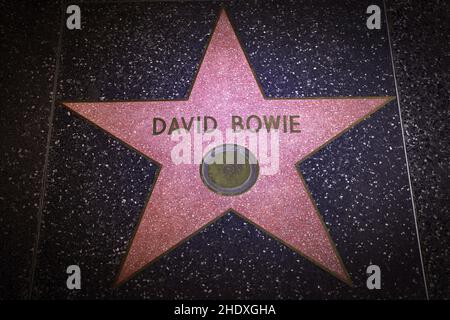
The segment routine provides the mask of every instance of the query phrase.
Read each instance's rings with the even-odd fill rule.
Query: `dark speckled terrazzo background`
[[[386,57],[390,54],[386,30],[369,31],[365,25],[367,2],[347,0],[336,1],[320,0],[307,0],[300,3],[293,1],[234,1],[227,4],[231,9],[230,14],[237,28],[242,41],[246,44],[250,61],[267,95],[271,97],[350,96],[393,95],[395,94],[390,62]],[[371,3],[381,5],[381,1],[372,1]]]
[[[450,145],[449,141],[450,123],[450,1],[401,1],[388,1],[389,22],[391,27],[392,45],[403,120],[413,188],[417,210],[419,227],[429,288],[430,298],[450,298]]]
[[[0,151],[1,157],[0,178],[0,299],[26,298],[29,292],[30,274],[32,267],[33,248],[35,243],[36,225],[41,193],[41,183],[47,139],[48,121],[51,104],[51,93],[55,68],[57,42],[60,25],[60,7],[58,3],[18,1],[1,1],[0,6],[0,135]]]
[[[156,166],[61,106],[63,100],[94,100],[171,99],[186,95],[212,27],[219,4],[209,2],[183,3],[84,3],[82,7],[83,27],[81,31],[64,31],[50,150],[43,210],[32,295],[34,299],[95,298],[207,298],[271,298],[280,299],[425,298],[425,293],[406,168],[398,107],[394,101],[304,162],[299,166],[355,284],[351,289],[231,212],[168,254],[118,289],[112,289],[111,285],[154,180]],[[254,1],[225,2],[265,93],[274,97],[396,95],[387,30],[370,31],[365,28],[365,7],[381,1],[323,1],[316,1]],[[448,265],[448,178],[449,148],[445,133],[448,129],[448,73],[445,69],[443,45],[448,24],[442,2],[435,1],[433,8],[409,5],[405,2],[388,3],[394,57],[404,121],[426,271],[431,298],[449,298]],[[32,110],[33,101],[40,98],[34,121],[21,112],[2,115],[2,133],[13,129],[5,122],[24,121],[36,144],[21,157],[33,165],[14,171],[13,146],[24,143],[9,136],[4,152],[7,165],[1,172],[9,172],[15,189],[6,194],[6,185],[2,184],[2,225],[10,225],[1,235],[9,245],[2,247],[0,271],[9,277],[0,279],[0,298],[27,297],[39,202],[19,208],[31,198],[39,199],[39,181],[44,159],[51,91],[51,81],[59,23],[58,8],[54,5],[54,19],[50,25],[42,19],[38,23],[48,25],[47,36],[38,46],[47,50],[36,55],[40,78],[32,80],[37,89],[18,101],[6,100],[4,104]],[[372,263],[380,265],[383,277],[382,290],[370,291],[365,288],[365,268]],[[72,263],[82,268],[82,291],[68,291],[65,286],[65,268]],[[11,85],[4,91],[20,99],[20,86]],[[9,71],[18,67],[12,52],[7,58]],[[427,27],[418,33],[413,33],[410,26],[427,22]],[[20,214],[22,218],[16,223],[3,212]],[[434,34],[434,47],[427,46],[429,33]],[[30,185],[25,175],[37,171]],[[428,95],[415,89],[426,86]],[[19,225],[20,235],[10,232]],[[417,59],[423,68],[414,67]],[[21,48],[29,59],[32,54]],[[437,59],[427,59],[433,53]]]

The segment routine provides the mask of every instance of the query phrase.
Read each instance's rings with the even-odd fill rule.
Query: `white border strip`
[[[65,1],[61,1],[60,8],[59,32],[56,52],[55,57],[55,67],[54,71],[51,98],[50,112],[48,118],[48,128],[45,153],[44,162],[40,184],[41,186],[38,210],[37,215],[37,222],[36,231],[31,264],[31,270],[29,278],[28,299],[33,299],[33,294],[38,255],[43,212],[45,204],[45,200],[47,188],[47,180],[49,161],[50,147],[53,130],[53,124],[57,92],[57,88],[59,79],[61,54],[62,54],[62,40],[65,22]]]
[[[406,145],[402,115],[400,105],[400,96],[399,92],[398,87],[393,54],[392,45],[388,20],[386,1],[383,0],[383,4],[385,13],[385,23],[387,30],[387,34],[388,38],[390,55],[395,85],[396,94],[397,98],[397,103],[402,134],[403,144],[404,149],[406,166],[407,170],[410,191],[416,231],[418,245],[424,285],[427,300],[429,300],[428,286],[425,272],[423,259],[420,238],[415,204],[410,173],[408,157],[406,149]]]

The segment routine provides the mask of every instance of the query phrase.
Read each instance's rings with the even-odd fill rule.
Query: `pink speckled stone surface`
[[[295,166],[297,162],[389,101],[390,97],[339,99],[328,98],[320,99],[266,99],[259,88],[233,29],[224,11],[222,11],[190,95],[186,101],[103,102],[85,103],[65,103],[67,107],[89,120],[124,142],[161,164],[159,175],[117,279],[118,283],[124,282],[148,264],[230,209],[235,211],[338,278],[348,283],[351,281],[315,206]],[[292,134],[280,132],[280,168],[277,175],[260,175],[257,182],[248,192],[235,196],[221,196],[211,191],[202,183],[198,164],[175,165],[171,158],[171,150],[177,142],[166,134],[154,136],[151,131],[153,118],[193,117],[201,115],[211,116],[217,120],[219,130],[224,131],[230,127],[231,115],[247,116],[252,115],[299,115],[301,133]]]

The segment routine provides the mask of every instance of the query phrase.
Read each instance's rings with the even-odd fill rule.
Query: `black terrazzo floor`
[[[51,95],[55,70],[56,52],[58,44],[58,34],[60,26],[60,5],[44,3],[32,5],[25,2],[2,2],[0,11],[1,61],[0,83],[1,111],[0,121],[1,125],[0,208],[0,275],[0,298],[26,298],[29,294],[33,252],[36,240],[37,218],[42,197],[42,175],[45,159],[49,118],[51,107]]]
[[[435,0],[424,3],[415,1],[388,1],[388,12],[391,29],[392,43],[397,82],[405,132],[405,137],[418,218],[419,228],[429,289],[430,297],[450,299],[450,218],[449,214],[450,194],[450,145],[448,137],[450,130],[450,70],[450,23],[449,19],[450,5],[448,1]]]
[[[225,4],[264,91],[270,97],[359,96],[396,95],[398,88],[399,98],[299,165],[355,285],[352,289],[316,267],[294,252],[231,212],[167,255],[119,288],[110,288],[151,186],[155,181],[156,165],[60,106],[62,100],[93,101],[185,98],[216,18],[219,2],[158,2],[81,3],[83,21],[82,30],[64,30],[60,43],[57,36],[61,25],[60,6],[36,2],[30,5],[9,3],[1,10],[2,62],[1,96],[2,100],[2,174],[1,195],[0,299],[22,298],[45,299],[113,298],[186,299],[196,298],[337,299],[425,299],[426,295],[405,157],[398,103],[401,109],[425,272],[430,299],[449,299],[449,177],[450,149],[448,141],[449,85],[448,63],[449,5],[439,0],[413,5],[407,1],[386,1],[390,35],[383,17],[382,30],[367,30],[365,10],[369,4],[378,4],[384,13],[383,1],[230,1]],[[83,290],[70,291],[65,287],[66,266],[77,263],[83,271]],[[367,290],[365,268],[372,263],[379,265],[383,273],[383,290]],[[53,93],[54,78],[57,91]]]

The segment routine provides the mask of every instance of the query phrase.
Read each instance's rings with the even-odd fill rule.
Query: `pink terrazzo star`
[[[303,178],[296,169],[296,163],[303,159],[334,138],[390,101],[391,97],[288,99],[267,99],[261,91],[226,13],[222,10],[188,99],[180,101],[168,101],[65,103],[67,107],[160,164],[161,168],[154,187],[117,278],[117,284],[122,283],[156,259],[228,211],[233,210],[334,276],[349,284],[351,280],[337,252],[318,211],[310,196]],[[260,175],[255,185],[245,193],[234,196],[225,196],[214,193],[204,185],[200,176],[198,164],[175,165],[171,158],[171,151],[176,143],[168,134],[152,135],[152,118],[157,117],[169,118],[208,115],[218,120],[218,130],[224,131],[230,127],[230,116],[235,114],[245,117],[251,115],[299,115],[301,132],[293,134],[280,132],[280,159],[278,175]]]

